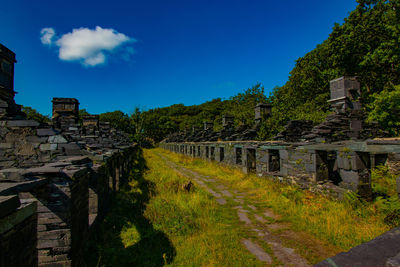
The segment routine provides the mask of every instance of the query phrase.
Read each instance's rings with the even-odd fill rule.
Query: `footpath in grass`
[[[85,254],[87,266],[281,266],[308,266],[376,237],[390,228],[384,221],[385,216],[381,213],[375,204],[370,204],[359,201],[354,195],[350,195],[342,202],[334,201],[277,181],[272,179],[243,174],[239,169],[199,159],[195,159],[160,149],[152,149],[143,151],[143,157],[137,161],[128,185],[115,195],[110,211],[92,236]]]
[[[273,212],[281,216],[281,222],[287,222],[291,230],[310,234],[332,248],[332,252],[342,251],[373,239],[391,228],[384,222],[385,214],[378,209],[376,203],[364,203],[352,194],[347,195],[345,201],[336,201],[305,191],[299,190],[296,186],[283,184],[275,180],[257,177],[256,175],[246,175],[238,169],[216,163],[177,154],[157,148],[157,152],[175,163],[207,176],[213,177],[232,190],[247,192],[246,200],[260,209],[269,208]]]
[[[217,203],[209,193],[196,186],[189,190],[185,189],[184,185],[188,184],[189,180],[169,167],[161,157],[152,150],[144,150],[143,158],[136,163],[135,170],[130,178],[130,183],[114,196],[111,209],[104,221],[99,225],[88,243],[86,254],[86,266],[233,266],[262,266],[266,265],[245,249],[241,242],[248,234],[241,227],[235,210],[225,208]]]

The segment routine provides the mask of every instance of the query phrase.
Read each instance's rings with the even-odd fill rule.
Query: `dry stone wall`
[[[0,180],[0,196],[9,196],[18,195],[22,203],[26,205],[37,205],[35,228],[34,236],[31,236],[32,240],[37,240],[30,249],[37,260],[36,264],[40,266],[82,266],[82,251],[92,225],[103,217],[108,208],[110,195],[118,189],[120,185],[126,182],[134,160],[140,148],[132,146],[114,153],[103,162],[95,162],[87,156],[71,157],[58,162],[47,164],[43,166],[25,169],[14,169],[13,175],[9,175],[7,180]],[[9,214],[2,219],[9,221]],[[0,245],[4,242],[1,238]],[[19,228],[18,223],[14,227]],[[1,266],[10,266],[6,264]],[[27,266],[36,266],[32,264]]]
[[[400,140],[382,141],[377,143],[373,140],[367,141],[354,141],[351,140],[333,143],[316,143],[312,144],[306,143],[264,142],[253,141],[241,142],[208,142],[194,143],[190,142],[180,143],[161,143],[160,146],[171,151],[198,158],[215,161],[241,168],[245,173],[252,172],[261,177],[272,176],[280,180],[286,180],[292,183],[297,183],[303,188],[310,189],[323,188],[333,196],[341,198],[346,191],[353,191],[366,198],[371,198],[371,180],[370,173],[372,168],[380,164],[388,164],[400,172]]]
[[[37,243],[37,222],[36,203],[22,203],[17,196],[13,195],[14,196],[0,196],[0,266],[38,266],[36,247]]]
[[[98,116],[87,116],[81,126],[78,119],[79,101],[73,98],[53,98],[53,123],[43,124],[33,120],[27,120],[14,100],[13,79],[13,72],[8,72],[0,67],[0,75],[7,78],[6,83],[0,84],[0,267],[13,266],[83,266],[82,255],[85,242],[90,234],[94,224],[102,219],[108,208],[111,195],[118,190],[127,180],[140,148],[130,142],[128,135],[112,128],[109,123],[98,123]],[[16,55],[0,44],[0,61],[7,61],[13,69]]]

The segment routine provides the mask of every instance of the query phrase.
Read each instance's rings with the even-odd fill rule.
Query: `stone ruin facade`
[[[140,148],[131,143],[127,134],[112,128],[109,123],[99,122],[98,115],[90,115],[79,118],[79,100],[72,98],[54,98],[52,123],[44,125],[32,120],[28,120],[14,100],[15,93],[13,85],[15,54],[0,43],[0,266],[82,266],[82,250],[92,228],[104,215],[109,205],[110,195],[125,183],[134,162],[140,154]],[[244,172],[255,172],[259,177],[270,176],[275,177],[281,181],[295,182],[303,188],[323,188],[339,198],[348,190],[356,192],[367,198],[371,195],[370,170],[378,164],[387,164],[396,170],[400,170],[400,141],[396,139],[372,139],[383,134],[376,125],[366,123],[361,109],[359,84],[354,77],[342,77],[331,82],[331,105],[335,112],[327,117],[326,121],[316,126],[309,122],[293,121],[272,141],[253,141],[261,122],[271,114],[271,106],[267,104],[256,105],[255,114],[255,125],[234,128],[232,115],[223,116],[223,130],[214,133],[212,123],[205,122],[202,131],[195,126],[189,131],[173,134],[163,141],[159,146],[174,152],[223,163],[242,168]],[[346,257],[355,258],[366,248],[360,246],[335,257],[335,261],[345,261]],[[391,243],[400,241],[398,234],[391,231],[388,235]],[[378,238],[376,252],[382,247],[381,243],[389,238]],[[398,179],[398,191],[400,195],[400,179]],[[391,246],[390,253],[396,246]]]
[[[53,98],[52,102],[53,106],[52,111],[52,117],[53,125],[56,127],[67,131],[69,127],[78,127],[79,111],[79,101],[74,98]]]
[[[28,120],[14,100],[13,75],[15,54],[0,44],[0,266],[82,266],[82,250],[92,228],[104,215],[108,207],[111,194],[126,182],[135,160],[139,157],[140,148],[131,142],[128,135],[112,128],[109,123],[100,122],[97,115],[84,116],[79,123],[79,101],[73,98],[53,98],[52,124],[42,124],[33,120]]]
[[[400,140],[394,139],[376,138],[385,136],[385,132],[381,131],[378,125],[373,123],[367,123],[360,102],[360,84],[355,77],[341,77],[330,82],[331,97],[330,102],[333,112],[321,124],[314,126],[311,121],[291,121],[286,125],[285,130],[281,132],[271,141],[254,141],[258,125],[271,114],[271,106],[266,104],[258,104],[255,109],[255,126],[244,129],[233,128],[232,117],[223,116],[223,129],[219,132],[212,132],[212,124],[205,123],[203,131],[194,130],[189,134],[180,133],[170,136],[163,141],[161,146],[172,151],[241,167],[246,172],[253,172],[260,176],[274,176],[291,181],[296,181],[301,187],[306,188],[314,187],[325,188],[335,196],[340,198],[348,190],[355,192],[366,198],[370,198],[372,193],[370,173],[372,168],[380,164],[389,164],[400,170]]]
[[[255,133],[263,118],[260,108],[265,109],[265,114],[270,114],[271,109],[267,106],[257,106],[255,112],[256,126],[244,130],[239,128],[235,129],[230,128],[217,132],[212,132],[212,125],[206,123],[203,131],[194,130],[191,135],[181,133],[170,136],[160,144],[161,148],[195,158],[199,158],[241,168],[246,173],[254,173],[260,177],[267,177],[291,184],[297,184],[300,188],[324,194],[328,196],[341,199],[346,192],[357,192],[362,198],[370,199],[372,195],[371,176],[371,169],[383,163],[400,175],[400,138],[378,138],[384,137],[386,133],[380,130],[378,125],[373,123],[367,123],[360,104],[360,85],[355,77],[341,77],[330,82],[331,97],[329,101],[334,112],[323,122],[315,127],[311,121],[290,121],[282,132],[277,135],[272,141],[254,141]],[[368,242],[316,264],[315,266],[347,266],[400,266],[400,250],[398,245],[400,241],[400,227],[397,227]],[[400,200],[400,178],[397,178],[397,190]]]

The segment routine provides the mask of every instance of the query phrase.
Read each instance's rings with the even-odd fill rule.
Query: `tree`
[[[23,106],[22,108],[22,112],[23,112],[26,114],[27,118],[28,119],[37,121],[41,123],[41,124],[48,123],[51,121],[49,117],[41,114],[36,110],[32,108],[27,106]]]
[[[99,115],[99,120],[102,122],[110,122],[110,123],[112,127],[131,134],[133,133],[133,131],[129,116],[121,111],[117,110],[117,111],[103,113]]]
[[[391,90],[383,90],[382,92],[374,94],[373,97],[374,101],[369,105],[370,111],[368,118],[371,121],[376,121],[378,122],[393,135],[400,136],[400,84]]]
[[[257,83],[257,84],[247,89],[244,93],[240,93],[230,98],[231,104],[230,102],[232,108],[230,112],[235,118],[236,125],[252,125],[254,122],[254,112],[255,106],[259,103],[265,103],[267,99],[264,93],[264,88],[261,83]]]

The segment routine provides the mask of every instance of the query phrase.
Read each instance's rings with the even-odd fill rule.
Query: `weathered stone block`
[[[69,143],[65,144],[59,144],[58,147],[64,151],[67,155],[80,155],[81,153],[81,149],[79,145],[74,143]]]
[[[20,205],[20,203],[19,199],[17,195],[13,195],[11,196],[0,196],[0,218],[2,218],[16,210]]]
[[[43,151],[53,151],[57,150],[58,146],[57,144],[41,144],[40,146],[40,150]]]
[[[6,169],[0,170],[0,178],[6,179],[7,180],[18,181],[22,181],[23,177],[23,169],[11,168],[10,169]]]
[[[36,131],[38,136],[49,136],[56,135],[57,133],[54,129],[50,128],[47,128],[43,129],[37,129],[37,131]]]
[[[362,170],[367,168],[364,163],[361,159],[359,155],[354,155],[356,156],[353,156],[351,161],[352,169],[356,171],[358,170]]]
[[[342,168],[339,173],[340,173],[340,177],[342,178],[343,182],[356,185],[356,187],[359,183],[359,178],[360,180],[359,174],[358,172],[342,170]]]
[[[337,161],[338,167],[339,169],[350,170],[352,169],[352,163],[351,165],[352,158],[355,156],[345,155],[338,155],[337,157]]]
[[[0,266],[37,266],[36,235],[37,224],[36,207],[36,201],[18,209],[5,217],[0,219]]]
[[[289,154],[287,150],[285,150],[281,149],[280,151],[279,149],[279,154],[281,159],[286,160],[290,159],[289,158]]]
[[[13,121],[8,121],[7,124],[8,127],[36,127],[40,125],[40,123],[36,121],[32,120],[15,120]]]
[[[46,137],[31,136],[27,136],[26,139],[27,142],[32,143],[42,143],[47,142],[48,138]]]
[[[62,144],[67,143],[69,142],[61,135],[55,135],[53,136],[49,136],[48,141],[49,143],[53,144],[64,143]]]
[[[350,130],[353,131],[358,132],[362,130],[362,121],[360,120],[354,120],[350,122]]]

